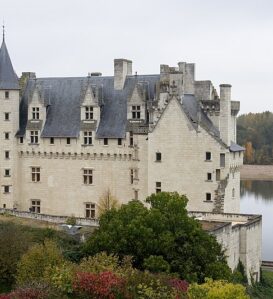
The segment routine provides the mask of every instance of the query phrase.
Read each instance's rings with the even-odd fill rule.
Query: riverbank
[[[241,180],[262,180],[273,181],[273,165],[243,165],[241,169]]]

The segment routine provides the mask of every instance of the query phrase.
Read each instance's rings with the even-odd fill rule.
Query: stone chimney
[[[115,59],[114,62],[114,88],[117,90],[122,90],[124,86],[125,80],[127,75],[132,75],[132,62],[131,60],[123,59]]]
[[[195,64],[193,63],[186,63],[184,67],[185,67],[184,80],[184,93],[187,94],[194,94],[195,90],[194,91],[195,79]],[[182,65],[181,66],[182,68]]]
[[[220,135],[222,140],[230,147],[231,135],[232,126],[231,121],[231,85],[229,84],[221,84],[220,87]]]

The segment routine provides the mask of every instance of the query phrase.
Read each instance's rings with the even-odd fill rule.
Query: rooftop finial
[[[3,43],[5,40],[5,27],[4,18],[3,20],[3,26],[2,24],[3,32]]]

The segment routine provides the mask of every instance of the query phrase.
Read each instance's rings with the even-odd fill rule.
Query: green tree
[[[229,280],[231,272],[227,265],[224,254],[220,246],[214,237],[203,231],[198,221],[188,216],[186,208],[187,202],[186,197],[177,193],[169,193],[163,192],[154,194],[147,198],[150,208],[147,207],[139,201],[134,200],[123,206],[118,210],[111,210],[105,213],[100,220],[100,226],[84,245],[83,250],[87,255],[105,251],[109,254],[111,253],[116,254],[121,258],[127,255],[133,256],[134,266],[140,269],[144,269],[148,259],[152,256],[161,256],[161,264],[169,265],[171,267],[164,267],[172,272],[179,273],[180,277],[189,281],[203,281],[205,277],[211,277],[215,279],[225,278]]]
[[[44,281],[47,272],[49,268],[53,268],[54,266],[63,265],[64,261],[62,254],[55,242],[49,240],[45,240],[44,244],[37,244],[30,248],[22,257],[18,265],[17,272],[17,282],[20,286],[34,281]]]
[[[17,265],[22,255],[28,248],[30,244],[30,241],[26,233],[19,227],[13,224],[7,223],[1,223],[0,228],[0,241],[1,239],[0,246],[0,284],[11,285],[14,281],[15,278]]]

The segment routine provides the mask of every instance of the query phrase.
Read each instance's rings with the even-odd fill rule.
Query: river
[[[273,221],[273,181],[249,180],[241,181],[241,213],[257,214],[261,214],[263,218],[262,235],[262,242],[263,246],[262,251],[262,260],[268,260],[273,261],[273,239],[272,235]]]

